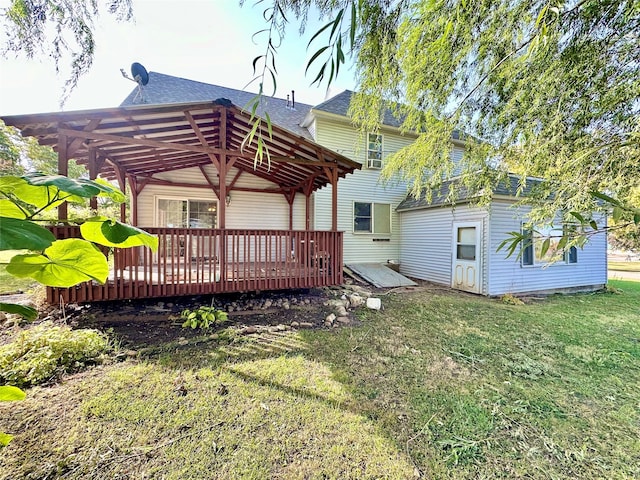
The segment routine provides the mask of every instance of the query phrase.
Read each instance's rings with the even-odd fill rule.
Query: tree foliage
[[[77,84],[80,77],[89,70],[93,62],[96,47],[94,33],[95,23],[101,13],[107,12],[119,20],[129,20],[133,17],[132,0],[113,0],[102,2],[95,0],[75,0],[53,1],[29,0],[11,0],[9,6],[2,13],[6,36],[2,54],[24,55],[28,58],[48,56],[54,60],[57,72],[60,68],[62,61],[69,61],[69,71],[61,103],[65,101],[68,95]]]
[[[467,142],[461,183],[487,200],[493,188],[509,171],[519,173],[523,190],[529,177],[544,178],[544,187],[525,200],[535,207],[530,217],[533,223],[549,222],[559,212],[592,212],[602,208],[602,201],[591,193],[600,192],[615,199],[631,213],[629,225],[634,224],[630,192],[640,184],[640,2],[633,0],[258,0],[267,26],[263,31],[266,51],[252,61],[261,93],[270,81],[276,89],[278,48],[283,38],[285,25],[295,18],[303,33],[310,11],[328,20],[309,40],[310,58],[307,67],[313,82],[331,84],[348,56],[355,60],[358,92],[349,113],[363,131],[378,131],[383,112],[390,109],[402,120],[402,130],[420,133],[417,141],[386,159],[383,178],[407,180],[413,194],[428,193],[455,170],[450,159],[451,137],[456,132]],[[70,52],[73,73],[69,86],[90,66],[94,51],[91,30],[100,10],[96,1],[38,2],[31,0],[14,0],[3,15],[10,29],[8,50],[33,55],[49,47],[56,62]],[[246,143],[257,142],[256,162],[269,155],[260,139],[269,133],[256,118]],[[108,10],[123,18],[131,18],[131,0],[111,0]],[[66,38],[74,39],[75,51]]]
[[[357,0],[313,3],[332,6],[334,22],[351,14],[351,20],[340,22],[342,39],[355,38],[352,51],[358,74],[358,91],[349,110],[354,121],[365,131],[377,131],[384,111],[392,110],[402,122],[401,130],[420,133],[417,141],[388,158],[383,171],[384,178],[408,181],[415,196],[432,190],[455,170],[450,156],[451,136],[460,135],[466,142],[461,183],[487,201],[493,188],[509,171],[520,174],[522,190],[530,177],[543,179],[542,187],[523,201],[534,206],[531,223],[550,223],[560,210],[570,222],[577,219],[570,212],[582,212],[590,226],[593,212],[604,209],[625,211],[631,228],[639,228],[630,192],[640,187],[640,5],[638,1],[588,0],[451,0]],[[333,28],[324,45],[339,48]],[[344,55],[335,52],[331,61],[338,62]],[[296,6],[307,6],[311,2],[300,0]],[[603,196],[615,199],[616,204],[604,201]],[[320,73],[327,65],[326,61],[318,67]]]

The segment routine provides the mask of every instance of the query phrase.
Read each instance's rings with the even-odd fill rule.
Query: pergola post
[[[127,178],[131,195],[131,216],[130,221],[133,226],[138,226],[138,203],[137,199],[138,195],[138,190],[137,181],[135,177],[127,174]],[[124,194],[126,185],[125,181],[121,174],[117,176],[118,178],[120,188]],[[124,202],[121,206],[121,221],[124,222],[126,221],[126,205]]]
[[[220,221],[219,228],[224,229],[226,228],[226,201],[227,193],[226,176],[228,167],[227,162],[227,120],[226,109],[219,109],[220,115],[219,146],[221,153],[218,158],[219,164],[218,172],[219,174],[219,205]]]
[[[89,179],[93,181],[97,178],[97,153],[95,148],[89,148],[87,162],[88,169],[89,175]],[[92,211],[97,211],[97,197],[93,196],[90,200],[90,207]]]
[[[68,140],[67,135],[59,134],[58,139],[58,174],[66,176],[68,175]],[[58,220],[62,221],[66,221],[68,218],[68,206],[67,202],[64,202],[58,206]]]

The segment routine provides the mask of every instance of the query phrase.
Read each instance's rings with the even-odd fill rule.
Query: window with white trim
[[[165,198],[157,198],[157,225],[163,227],[186,228],[217,228],[217,202],[208,200]]]
[[[371,169],[381,169],[383,164],[382,165],[383,147],[383,138],[382,134],[368,133],[367,142],[367,167]]]
[[[353,217],[353,233],[391,234],[391,205],[383,203],[359,202],[354,202]]]
[[[560,248],[560,241],[564,233],[566,233],[566,227],[561,228],[552,226],[531,228],[527,228],[523,225],[523,235],[521,260],[522,266],[530,266],[563,263],[570,264],[574,264],[578,262],[577,248],[574,246],[567,248]],[[544,245],[548,240],[548,247],[544,253]]]

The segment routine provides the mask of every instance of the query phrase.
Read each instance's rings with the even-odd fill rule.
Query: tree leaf
[[[83,182],[80,180],[74,180],[62,175],[45,175],[37,173],[26,175],[24,177],[30,185],[37,186],[51,186],[69,194],[85,198],[90,198],[99,194],[102,190],[89,181]]]
[[[27,320],[32,321],[36,319],[38,315],[38,311],[34,308],[18,304],[0,302],[0,311],[12,314],[16,314],[21,316]]]
[[[18,401],[25,400],[26,396],[25,392],[18,387],[5,385],[6,386],[0,386],[0,402]]]
[[[619,206],[614,206],[612,214],[612,218],[614,222],[614,223],[618,223],[620,219],[624,213],[624,209]]]
[[[584,218],[580,213],[573,211],[569,212],[569,214],[573,216],[575,218],[582,224],[586,223]]]
[[[25,212],[12,201],[7,199],[0,199],[0,217],[7,217],[19,219],[25,219],[26,217]]]
[[[592,196],[604,201],[612,205],[617,206],[621,206],[620,202],[617,200],[605,194],[598,192],[593,191],[589,193],[592,195]]]
[[[306,74],[313,63],[321,54],[329,48],[329,46],[324,46],[314,53],[314,54],[310,59],[307,64],[305,71],[305,76]]]
[[[36,224],[32,221],[14,218],[0,217],[0,250],[18,250],[23,249],[40,251],[50,246],[55,240],[54,235],[47,229]]]
[[[541,247],[540,257],[544,257],[548,251],[550,247],[550,238],[546,238],[543,243]]]
[[[138,228],[113,220],[102,217],[95,217],[86,221],[79,227],[83,238],[92,242],[111,247],[127,248],[138,246],[144,246],[149,247],[153,252],[157,251],[158,245],[158,238]]]
[[[56,240],[50,247],[45,250],[43,255],[36,254],[18,255],[14,256],[6,267],[7,273],[21,278],[30,277],[46,286],[63,287],[69,287],[85,281],[94,280],[100,283],[104,283],[108,277],[109,269],[106,257],[91,243],[82,239],[67,239],[63,240]]]
[[[82,178],[78,179],[73,179],[60,175],[46,175],[35,173],[23,177],[31,186],[45,186],[54,187],[63,192],[75,197],[86,198],[97,196],[107,197],[121,204],[126,198],[123,193],[108,182],[101,179],[94,181]],[[76,198],[69,201],[78,201]]]
[[[13,437],[12,435],[4,433],[5,432],[0,432],[0,447],[5,447],[9,444]]]

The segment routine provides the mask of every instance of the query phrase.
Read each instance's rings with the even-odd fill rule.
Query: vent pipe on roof
[[[290,108],[291,104],[290,103],[290,97],[288,93],[287,96],[286,108]]]
[[[292,101],[291,106],[292,109],[295,109],[295,92],[293,89],[291,92],[291,97]]]

